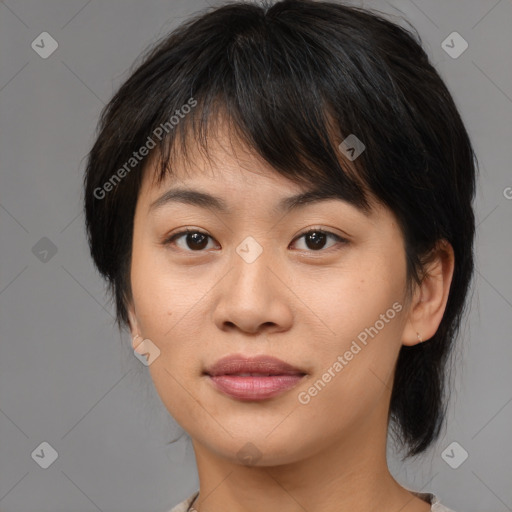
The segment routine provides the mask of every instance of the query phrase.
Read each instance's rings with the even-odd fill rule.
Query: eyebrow
[[[219,197],[201,191],[188,188],[175,188],[167,191],[160,197],[150,204],[149,211],[152,212],[164,206],[175,202],[192,205],[216,211],[225,214],[229,214],[231,210],[225,200]],[[272,213],[277,214],[291,211],[307,205],[331,199],[335,199],[351,203],[345,199],[340,198],[339,194],[330,191],[318,190],[314,189],[281,199],[272,210]]]

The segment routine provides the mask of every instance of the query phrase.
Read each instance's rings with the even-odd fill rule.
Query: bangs
[[[353,126],[350,104],[355,104],[348,91],[360,92],[352,82],[357,79],[357,75],[333,78],[330,63],[320,61],[321,52],[311,53],[315,41],[307,41],[302,30],[289,30],[277,20],[262,22],[253,13],[246,21],[241,13],[235,34],[223,35],[221,30],[214,42],[193,49],[183,40],[184,52],[198,54],[177,66],[170,54],[150,61],[154,71],[153,83],[145,92],[148,105],[160,101],[152,125],[159,135],[154,152],[157,172],[156,180],[159,185],[178,164],[180,169],[198,149],[207,161],[211,160],[210,144],[222,132],[231,142],[236,141],[255,152],[275,170],[295,183],[321,191],[322,195],[342,199],[366,212],[370,212],[369,189],[365,166],[365,152],[351,162],[337,146],[359,126]],[[345,104],[332,104],[334,82],[338,91],[335,97],[345,96]],[[143,137],[152,136],[144,132]]]
[[[177,169],[186,173],[188,168],[193,168],[193,160],[198,152],[207,163],[213,163],[212,144],[226,137],[232,150],[231,154],[235,155],[237,150],[234,146],[246,148],[250,152],[254,152],[271,166],[275,171],[301,186],[318,193],[322,196],[342,199],[368,213],[371,209],[365,186],[357,172],[357,168],[344,159],[337,145],[343,138],[333,136],[327,119],[308,119],[309,127],[303,132],[295,132],[293,122],[280,119],[269,111],[264,117],[251,103],[240,104],[237,97],[211,98],[207,93],[197,105],[196,111],[180,121],[179,125],[158,144],[152,162],[156,171],[153,178],[158,186]],[[222,162],[216,162],[216,167],[221,170]],[[259,124],[253,122],[257,115]]]

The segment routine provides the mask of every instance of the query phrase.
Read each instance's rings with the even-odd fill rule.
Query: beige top
[[[439,500],[434,494],[430,493],[422,493],[411,491],[414,495],[422,499],[431,505],[431,512],[454,512],[454,511],[442,505]],[[196,491],[195,493],[171,509],[169,512],[186,512],[191,504],[200,492]]]

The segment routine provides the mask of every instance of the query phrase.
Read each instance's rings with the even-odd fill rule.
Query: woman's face
[[[139,196],[135,215],[131,272],[133,302],[130,307],[132,334],[151,341],[161,352],[148,367],[157,390],[169,412],[198,446],[229,460],[271,465],[293,462],[338,444],[357,442],[357,437],[385,436],[393,372],[407,320],[405,249],[402,235],[393,213],[378,204],[369,216],[341,199],[330,199],[304,204],[288,209],[280,207],[283,200],[306,190],[277,173],[259,158],[227,144],[221,145],[217,140],[209,164],[197,153],[186,173],[177,165],[174,176],[157,187],[150,178],[152,168],[148,168]],[[158,200],[179,187],[211,195],[225,206],[225,210],[177,199]],[[290,372],[273,365],[246,366],[242,360],[260,356],[272,356],[292,366]],[[217,361],[231,355],[237,362],[224,368],[214,378],[212,367]],[[187,229],[193,232],[173,238]]]

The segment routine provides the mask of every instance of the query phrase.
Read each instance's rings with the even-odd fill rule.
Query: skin
[[[413,345],[434,335],[444,312],[453,271],[453,252],[449,244],[441,244],[420,287],[416,284],[410,297],[406,292],[406,266],[403,236],[392,212],[375,202],[370,216],[342,200],[330,199],[278,216],[270,212],[280,199],[306,190],[277,173],[267,163],[239,143],[228,142],[228,135],[221,132],[214,140],[208,161],[197,150],[188,161],[174,167],[174,175],[157,187],[152,164],[147,169],[137,203],[134,222],[131,279],[133,299],[129,306],[131,333],[152,341],[162,352],[148,367],[156,389],[170,414],[192,438],[200,482],[200,495],[193,506],[199,511],[332,512],[336,511],[425,512],[431,507],[398,484],[389,473],[386,460],[387,422],[394,367],[401,345]],[[243,402],[218,392],[202,371],[221,357],[235,353],[247,355],[273,355],[308,373],[298,386],[274,398],[258,402]],[[327,371],[364,329],[372,326],[396,301],[403,307],[307,405],[298,402],[298,393],[305,391]],[[178,184],[222,197],[233,211],[227,214],[177,202],[150,211],[150,204]],[[252,236],[264,250],[254,262],[248,264],[235,250],[247,236]],[[302,234],[314,227],[345,237],[349,243],[327,237],[319,250]],[[186,228],[197,229],[210,235],[200,247],[185,235],[166,246],[162,240]],[[250,441],[259,457],[249,464],[239,459]]]

